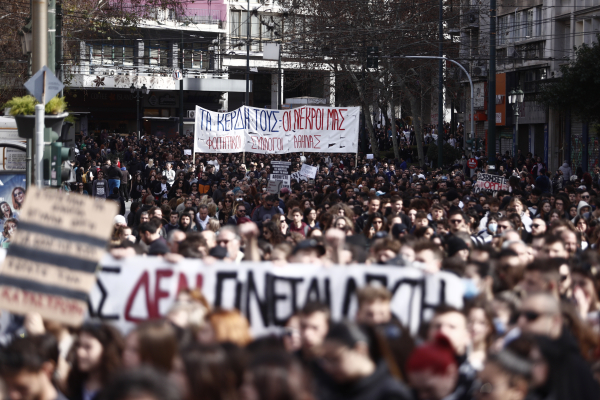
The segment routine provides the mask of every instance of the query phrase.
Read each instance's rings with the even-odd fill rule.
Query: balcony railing
[[[198,9],[194,8],[188,8],[183,11],[184,12],[178,13],[172,10],[162,9],[158,9],[151,14],[151,17],[159,22],[174,21],[182,23],[202,24],[217,25],[222,24],[221,14],[221,10]]]

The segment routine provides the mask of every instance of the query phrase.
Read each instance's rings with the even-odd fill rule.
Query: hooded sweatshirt
[[[581,215],[581,209],[584,207],[589,207],[589,208],[591,212],[591,206],[586,202],[582,200],[578,203],[577,210],[577,216]],[[575,218],[572,219],[571,222],[575,223]]]
[[[570,167],[566,161],[559,169],[563,174],[563,178],[565,181],[569,181],[572,173],[572,171]]]

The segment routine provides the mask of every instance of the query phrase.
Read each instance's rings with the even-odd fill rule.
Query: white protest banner
[[[474,187],[474,193],[487,192],[491,192],[495,195],[498,191],[503,190],[508,191],[509,189],[508,179],[500,176],[482,173],[478,173],[476,183]]]
[[[345,153],[356,152],[358,147],[359,115],[361,110],[357,107],[325,107],[309,106],[288,110],[276,110],[262,109],[244,106],[236,110],[225,113],[212,112],[196,105],[194,147],[196,152],[217,153],[225,151],[229,153],[247,152],[269,154],[283,154],[293,152],[314,152]]]
[[[184,155],[192,155],[192,150],[190,149],[184,149]]]
[[[316,177],[317,171],[317,167],[314,167],[306,164],[302,164],[300,174],[307,177],[308,178],[314,179]]]
[[[392,294],[392,311],[411,332],[416,332],[423,321],[430,319],[436,306],[444,304],[462,308],[463,284],[458,276],[445,272],[428,274],[419,269],[408,267],[368,266],[321,267],[313,265],[293,264],[282,267],[264,263],[243,262],[239,264],[227,263],[215,263],[205,267],[200,260],[185,260],[174,265],[158,257],[134,257],[118,261],[107,256],[103,261],[96,288],[90,296],[90,316],[112,321],[125,332],[135,323],[151,318],[165,317],[172,306],[178,292],[185,288],[200,288],[207,299],[214,307],[237,308],[248,318],[254,335],[258,335],[275,330],[282,326],[289,317],[299,310],[309,301],[321,301],[330,307],[333,319],[354,318],[357,309],[356,290],[371,282],[376,282],[388,288]]]

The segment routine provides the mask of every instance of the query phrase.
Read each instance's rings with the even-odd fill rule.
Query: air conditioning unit
[[[195,110],[187,110],[187,118],[195,118]]]
[[[475,66],[474,68],[473,66],[472,74],[473,76],[482,77],[486,77],[487,75],[487,68],[484,66]]]

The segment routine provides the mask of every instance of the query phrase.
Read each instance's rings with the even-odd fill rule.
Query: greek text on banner
[[[158,257],[135,257],[123,260],[116,260],[107,256],[103,261],[96,287],[90,295],[90,316],[112,321],[125,332],[139,321],[166,316],[180,290],[186,288],[201,288],[208,301],[215,307],[237,308],[249,319],[253,334],[257,335],[283,327],[286,320],[310,301],[323,302],[330,307],[333,319],[354,318],[357,309],[356,290],[371,282],[375,282],[388,288],[392,293],[392,311],[412,332],[416,332],[422,322],[432,317],[434,307],[444,304],[462,308],[463,286],[461,280],[451,273],[426,274],[422,270],[410,267],[356,266],[325,268],[313,265],[291,264],[283,268],[266,263],[245,262],[240,264],[216,263],[206,266],[199,260],[185,260],[174,265]]]
[[[232,153],[247,152],[267,154],[281,154],[299,152],[354,153],[358,148],[359,117],[360,107],[325,107],[309,106],[288,110],[271,110],[243,106],[234,111],[223,113],[215,112],[196,106],[194,152],[217,153],[223,152]]]

